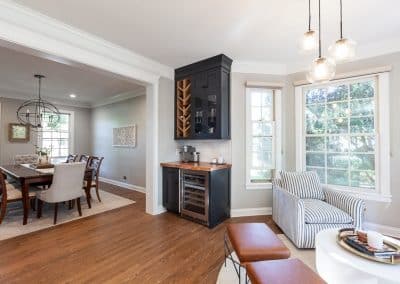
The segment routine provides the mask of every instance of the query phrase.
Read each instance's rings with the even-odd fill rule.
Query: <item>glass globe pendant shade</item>
[[[316,49],[318,44],[317,35],[316,31],[310,30],[305,33],[304,34],[302,39],[301,46],[303,51],[312,51]]]
[[[336,41],[335,44],[330,47],[329,48],[329,52],[332,58],[334,58],[336,62],[343,62],[351,59],[354,58],[355,54],[355,50],[356,44],[354,41],[344,38],[343,38]]]
[[[307,80],[311,83],[319,83],[326,82],[330,80],[335,76],[336,66],[335,62],[333,60],[322,57],[318,57],[320,58],[315,59],[311,65],[310,69],[307,75]]]

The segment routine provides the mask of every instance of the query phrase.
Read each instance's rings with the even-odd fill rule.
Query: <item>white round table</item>
[[[316,267],[319,274],[324,280],[330,284],[334,284],[338,283],[343,284],[382,284],[400,283],[400,265],[394,265],[375,262],[358,256],[342,248],[337,242],[338,229],[328,229],[318,233],[316,237]],[[400,241],[390,239],[392,240],[400,244]]]

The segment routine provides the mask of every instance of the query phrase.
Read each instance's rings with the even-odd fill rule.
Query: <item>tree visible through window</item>
[[[375,146],[376,142],[375,127],[375,94],[375,79],[368,79],[322,87],[313,88],[305,90],[305,152],[306,170],[317,171],[322,183],[336,185],[354,187],[375,188]]]
[[[44,115],[43,124],[43,128],[38,138],[42,149],[48,151],[51,157],[65,157],[69,155],[70,149],[70,114],[66,113],[61,113],[59,121],[55,123],[51,120],[49,115],[47,114]]]

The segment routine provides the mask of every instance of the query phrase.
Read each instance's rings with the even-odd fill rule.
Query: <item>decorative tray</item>
[[[34,169],[43,169],[54,168],[54,164],[47,163],[44,163],[40,164],[30,164],[30,167]]]
[[[381,250],[377,250],[369,247],[365,240],[360,240],[357,232],[353,229],[341,229],[338,234],[337,241],[340,246],[349,251],[357,255],[370,260],[382,263],[393,264],[400,264],[400,245],[395,243],[391,241],[391,238],[384,236],[384,248]]]

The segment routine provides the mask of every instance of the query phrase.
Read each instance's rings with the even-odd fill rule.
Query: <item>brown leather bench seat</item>
[[[266,260],[283,259],[289,258],[290,254],[289,250],[272,230],[264,223],[234,223],[227,225],[227,234],[231,244],[241,264],[244,264],[250,262]]]
[[[264,261],[254,262],[246,264],[247,274],[252,284],[268,284],[272,283],[277,284],[319,284],[326,283],[320,276],[313,271],[301,261],[297,259],[286,259],[282,260],[278,260]]]

